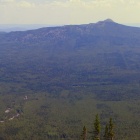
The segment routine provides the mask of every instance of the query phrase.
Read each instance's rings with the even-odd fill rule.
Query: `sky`
[[[127,23],[129,24],[134,23],[140,23],[140,0],[0,0],[0,24],[45,24],[54,25],[75,24],[80,24],[95,23],[95,22],[109,18],[115,21],[116,22],[124,24]]]

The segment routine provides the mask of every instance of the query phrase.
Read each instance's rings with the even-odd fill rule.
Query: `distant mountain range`
[[[4,32],[19,31],[23,31],[32,30],[44,27],[50,27],[63,26],[61,25],[55,25],[41,24],[0,24],[0,32]],[[140,23],[133,23],[129,24],[124,24],[126,25],[136,27],[140,27]]]
[[[59,25],[54,25],[40,24],[22,24],[24,25],[20,24],[19,25],[17,24],[0,24],[0,32],[4,32],[19,31],[23,31],[36,29],[44,27],[52,27],[57,26]]]
[[[31,43],[46,42],[46,44],[63,46],[66,42],[68,46],[68,44],[72,47],[78,47],[89,44],[92,44],[93,46],[98,45],[130,45],[136,45],[140,44],[140,28],[127,26],[116,23],[109,19],[108,19],[104,21],[100,21],[96,23],[87,24],[83,25],[70,25],[58,27],[47,27],[34,30],[22,31],[12,32],[4,34],[2,38],[6,41],[10,41],[26,43]]]

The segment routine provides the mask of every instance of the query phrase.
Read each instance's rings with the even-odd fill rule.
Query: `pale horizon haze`
[[[75,24],[80,24],[95,23],[95,22],[109,18],[115,21],[116,22],[124,24],[135,24],[140,23],[140,0],[0,0],[0,24],[43,24],[54,25]]]

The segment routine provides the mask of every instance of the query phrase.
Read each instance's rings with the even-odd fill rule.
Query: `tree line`
[[[92,134],[91,139],[92,140],[101,140],[101,127],[100,120],[98,114],[95,116],[94,125],[94,127],[92,132],[89,132]],[[114,126],[112,118],[110,118],[108,123],[107,123],[105,127],[103,136],[103,140],[114,140]],[[84,126],[82,131],[81,138],[79,139],[83,140],[87,140],[88,138],[87,139],[88,132],[86,126]]]

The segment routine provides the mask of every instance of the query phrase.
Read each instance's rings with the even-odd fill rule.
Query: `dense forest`
[[[108,138],[110,118],[112,118],[113,128],[113,132],[112,132],[114,140],[140,140],[140,134],[140,77],[140,28],[129,27],[107,20],[93,24],[70,26],[43,28],[35,30],[20,32],[0,33],[0,140],[43,140],[47,139],[54,140],[74,140],[83,139],[81,140],[99,139],[99,134],[101,140],[105,139],[109,140],[112,138]],[[95,119],[99,120],[99,127],[100,133],[95,136]]]

